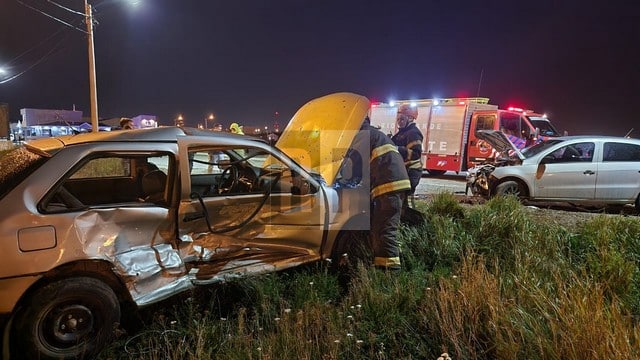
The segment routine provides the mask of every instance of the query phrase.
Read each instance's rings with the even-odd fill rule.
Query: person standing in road
[[[124,118],[124,117],[120,119],[119,124],[121,129],[124,130],[128,130],[133,129],[135,128],[133,122],[134,121],[130,118]]]
[[[242,135],[244,135],[244,133],[242,128],[243,127],[238,124],[234,122],[234,123],[231,124],[229,129],[231,133]]]
[[[222,171],[219,166],[219,163],[222,158],[222,152],[220,151],[210,151],[209,154],[209,159],[208,172],[213,173],[215,169],[218,172],[222,172]],[[212,131],[217,132],[221,132],[223,131],[223,127],[221,123],[215,123],[213,126]]]
[[[394,144],[398,147],[398,151],[403,158],[411,184],[410,196],[413,196],[422,176],[423,169],[422,160],[422,149],[423,135],[415,123],[418,113],[417,108],[404,103],[398,108],[396,122],[398,132],[391,138]]]
[[[352,148],[363,153],[362,157],[358,156],[349,156],[352,160],[351,177],[357,182],[366,183],[366,179],[362,179],[362,174],[368,167],[370,196],[371,201],[370,235],[374,258],[374,266],[381,269],[392,270],[401,270],[400,252],[397,237],[398,228],[400,224],[403,206],[407,195],[411,189],[411,184],[402,158],[396,147],[386,134],[370,125],[370,119],[366,117],[360,130],[355,138]],[[369,150],[369,154],[364,153]]]

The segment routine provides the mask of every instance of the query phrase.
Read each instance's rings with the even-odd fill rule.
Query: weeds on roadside
[[[102,354],[104,359],[434,359],[445,351],[454,359],[567,359],[640,358],[639,296],[640,236],[640,219],[611,216],[601,216],[571,228],[533,221],[528,209],[510,197],[498,197],[481,206],[463,208],[447,193],[428,203],[419,203],[419,208],[428,215],[424,225],[402,229],[399,239],[402,247],[403,271],[397,274],[386,273],[362,266],[358,267],[346,292],[342,291],[335,275],[320,264],[281,273],[239,280],[153,313],[144,330],[120,340]],[[126,353],[135,344],[146,352]]]

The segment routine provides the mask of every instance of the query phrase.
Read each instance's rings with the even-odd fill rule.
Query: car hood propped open
[[[479,130],[475,133],[477,137],[489,143],[494,149],[500,153],[518,157],[520,160],[524,160],[525,158],[519,150],[508,138],[503,132],[496,130]]]
[[[289,122],[276,144],[278,148],[302,165],[321,174],[327,183],[333,185],[345,155],[361,126],[370,108],[370,102],[366,97],[351,93],[342,92],[324,96],[310,101],[300,108]]]

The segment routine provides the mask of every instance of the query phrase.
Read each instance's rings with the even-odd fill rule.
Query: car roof
[[[565,136],[561,137],[551,138],[549,139],[557,139],[565,141],[572,140],[591,140],[596,141],[594,140],[611,141],[621,141],[640,142],[640,139],[616,136],[596,135],[574,135],[572,136]]]
[[[222,139],[234,139],[240,142],[265,142],[261,139],[254,137],[223,132],[217,132],[192,128],[188,128],[171,126],[172,127],[164,127],[141,129],[84,133],[57,137],[34,139],[25,143],[25,146],[33,150],[48,153],[53,153],[67,146],[90,143],[109,142],[177,142],[178,137],[185,136],[198,136]]]

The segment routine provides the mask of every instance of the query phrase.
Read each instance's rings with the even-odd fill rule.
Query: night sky
[[[472,96],[488,97],[500,107],[517,106],[547,113],[559,130],[575,134],[623,135],[635,127],[632,137],[640,137],[640,1],[473,1],[247,0],[220,1],[204,0],[143,0],[134,8],[124,0],[93,0],[98,23],[95,33],[98,102],[100,119],[143,114],[158,115],[161,125],[169,125],[181,113],[189,126],[197,126],[210,112],[227,127],[231,122],[263,127],[272,125],[276,117],[282,128],[301,105],[314,98],[338,91],[356,92],[374,100]],[[83,17],[59,8],[56,3],[83,13],[82,0],[0,0],[0,66],[9,70],[1,79],[26,71],[14,79],[0,84],[0,102],[10,103],[12,123],[19,119],[20,108],[77,109],[89,117],[88,63],[86,35],[19,3],[27,4],[84,30]]]

